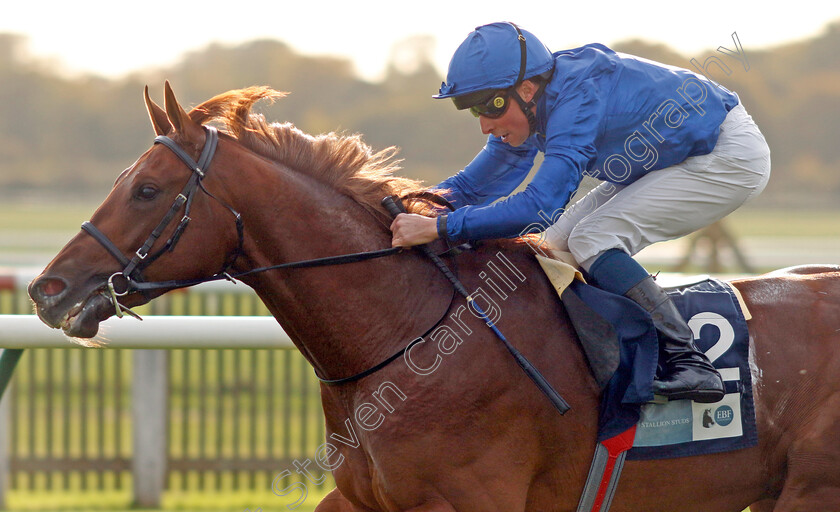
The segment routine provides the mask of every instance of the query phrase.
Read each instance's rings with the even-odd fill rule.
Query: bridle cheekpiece
[[[90,221],[84,222],[81,227],[105,248],[124,268],[110,276],[107,281],[107,296],[114,305],[117,317],[122,317],[125,312],[135,317],[138,316],[118,302],[118,298],[137,291],[146,292],[137,284],[145,282],[142,271],[167,252],[172,252],[191,221],[190,213],[193,201],[198,189],[218,201],[234,215],[238,237],[238,247],[233,256],[216,275],[227,275],[227,270],[231,267],[242,250],[244,236],[241,215],[231,207],[206,190],[202,182],[206,175],[216,151],[218,143],[218,132],[214,127],[203,126],[206,136],[204,146],[197,162],[168,136],[160,135],[156,137],[154,143],[166,146],[187,165],[191,172],[190,178],[167,212],[142,245],[130,259],[100,230]],[[150,255],[151,249],[183,207],[184,212],[179,223],[170,237],[158,251]]]

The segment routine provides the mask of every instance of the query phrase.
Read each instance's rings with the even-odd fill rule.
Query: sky
[[[840,21],[840,2],[829,0],[799,0],[795,2],[775,2],[781,7],[769,7],[767,0],[642,1],[583,1],[545,0],[461,2],[380,0],[321,1],[213,0],[151,0],[122,2],[93,0],[27,2],[3,0],[0,33],[15,33],[27,37],[26,52],[69,75],[91,73],[113,78],[142,69],[168,66],[177,62],[186,52],[202,49],[210,43],[236,44],[260,38],[271,38],[283,41],[302,54],[342,56],[352,60],[359,75],[373,81],[382,76],[395,43],[415,35],[430,35],[435,39],[434,60],[442,75],[454,50],[475,26],[495,21],[513,21],[534,33],[553,51],[593,42],[608,44],[634,38],[665,44],[689,57],[702,58],[720,46],[734,49],[732,34],[736,32],[747,56],[751,49],[763,49],[817,35],[832,21]]]

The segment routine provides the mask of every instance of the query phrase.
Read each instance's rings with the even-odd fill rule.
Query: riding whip
[[[562,415],[569,410],[570,406],[537,369],[517,348],[513,346],[490,320],[487,315],[441,258],[432,251],[426,244],[415,246],[433,262],[452,284],[458,293],[462,295],[503,343],[509,352],[513,356],[517,363],[534,383],[551,402]],[[401,213],[407,213],[400,199],[394,196],[386,196],[381,203],[394,218]]]

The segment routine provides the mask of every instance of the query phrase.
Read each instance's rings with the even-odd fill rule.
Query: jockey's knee
[[[600,236],[594,236],[586,229],[578,229],[580,226],[573,229],[568,239],[568,250],[583,269],[588,272],[591,265],[605,250],[616,245],[608,242],[603,234]]]
[[[563,230],[556,222],[544,232],[545,241],[551,248],[566,252],[570,252],[568,243],[569,239],[569,232]]]

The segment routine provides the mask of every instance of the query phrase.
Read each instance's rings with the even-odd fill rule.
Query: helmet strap
[[[532,110],[543,91],[543,85],[539,87],[530,101],[526,102],[521,97],[517,89],[520,84],[524,81],[527,64],[527,56],[526,39],[517,25],[511,22],[507,22],[513,27],[516,32],[520,47],[520,67],[518,76],[516,81],[512,87],[512,95],[519,105],[528,120],[530,130],[529,136],[535,134],[537,127],[537,120]]]
[[[517,34],[517,38],[520,48],[520,67],[518,76],[516,81],[514,87],[522,82],[526,73],[527,57],[527,50],[526,39],[517,25],[511,22],[508,22],[515,30]]]
[[[534,134],[537,130],[537,120],[533,110],[542,94],[544,92],[545,84],[541,82],[530,101],[526,102],[519,94],[517,85],[513,87],[511,95],[519,105],[528,120],[530,131],[529,136]]]

